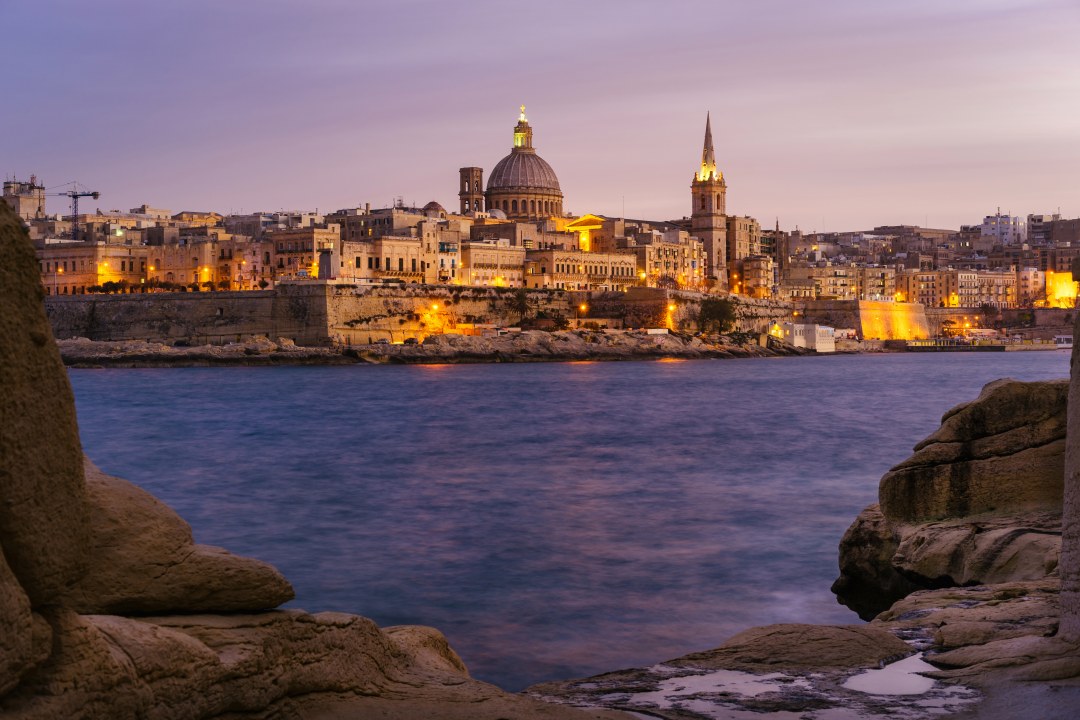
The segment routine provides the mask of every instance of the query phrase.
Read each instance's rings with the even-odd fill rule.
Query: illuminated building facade
[[[475,286],[502,287],[525,287],[524,271],[526,248],[518,246],[513,246],[505,239],[495,241],[472,241],[462,242],[460,248],[461,264],[460,268],[461,284]]]
[[[592,291],[624,291],[629,287],[641,284],[638,275],[638,260],[634,253],[625,251],[603,252],[586,252],[576,249],[548,249],[527,252],[525,267],[525,285],[530,288],[558,289]]]

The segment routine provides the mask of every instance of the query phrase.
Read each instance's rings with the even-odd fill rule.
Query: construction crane
[[[47,194],[51,196],[61,196],[70,198],[71,203],[72,225],[72,238],[73,242],[77,242],[79,238],[79,221],[78,208],[79,198],[86,197],[90,197],[97,200],[100,196],[100,192],[96,191],[92,191],[80,190],[77,182],[67,183],[73,185],[72,189],[67,191]]]

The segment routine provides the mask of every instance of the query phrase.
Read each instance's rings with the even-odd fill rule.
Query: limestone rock
[[[198,612],[251,612],[273,608],[293,598],[292,587],[272,566],[257,560],[236,556],[220,548],[194,544],[190,526],[166,505],[131,483],[105,474],[86,460],[86,481],[92,520],[90,546],[92,550],[90,570],[74,590],[71,607],[82,613],[132,614]]]
[[[1062,500],[1068,379],[1030,383],[1005,379],[988,384],[976,400],[949,410],[938,430],[916,446],[914,455],[895,467],[880,480],[879,497],[882,513],[891,521],[914,522],[987,513],[1049,508],[1060,512]]]
[[[412,638],[401,643],[364,618],[337,613],[307,614],[300,611],[282,611],[250,615],[208,615],[131,618],[74,614],[63,610],[51,619],[60,632],[56,650],[43,673],[36,674],[0,702],[0,712],[6,720],[137,717],[152,720],[183,718],[189,720],[242,716],[300,718],[390,717],[395,718],[559,718],[582,720],[593,715],[508,694],[492,686],[469,679],[465,673],[413,655],[405,646],[427,647],[445,646],[445,639],[432,629],[407,628],[393,634]]]
[[[673,666],[688,665],[698,668],[719,668],[749,671],[771,669],[845,668],[876,667],[882,662],[911,654],[912,650],[906,643],[887,631],[862,625],[830,626],[799,624],[778,624],[748,629],[734,636],[718,648],[702,653],[694,653],[666,663]]]
[[[831,591],[837,595],[841,602],[857,612],[864,619],[869,619],[894,602],[920,587],[904,576],[893,566],[892,561],[899,544],[899,535],[887,522],[875,503],[863,510],[841,539],[839,548],[840,576],[833,584]]]
[[[0,552],[0,696],[17,685],[20,678],[31,666],[33,625],[29,600]]]
[[[82,455],[71,390],[43,308],[39,266],[26,232],[6,203],[0,202],[0,331],[0,385],[5,400],[0,404],[0,545],[8,565],[33,606],[56,602],[83,572],[88,534],[86,501],[82,480]]]
[[[880,481],[879,504],[864,511],[844,536],[840,549],[840,577],[832,586],[839,599],[867,620],[913,589],[1037,580],[1056,572],[1060,553],[1067,393],[1068,381],[1021,382],[1005,378],[986,385],[977,399],[947,411],[939,429],[915,447],[915,454],[889,471]]]
[[[919,525],[905,533],[891,560],[892,566],[909,579],[925,587],[1003,583],[1044,578],[1056,570],[1061,543],[1059,515],[1034,513],[1014,516],[989,516]]]

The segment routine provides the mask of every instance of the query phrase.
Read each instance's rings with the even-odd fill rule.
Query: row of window
[[[538,214],[538,212],[545,215],[558,214],[558,203],[555,201],[544,200],[539,202],[534,199],[530,200],[520,199],[520,213]],[[513,214],[519,214],[519,200],[515,199],[509,200],[503,199],[501,202],[501,209],[505,212]],[[496,201],[495,205],[498,207],[499,203]]]

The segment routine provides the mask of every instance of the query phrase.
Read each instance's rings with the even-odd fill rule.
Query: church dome
[[[512,152],[501,160],[493,169],[488,179],[487,190],[532,189],[560,192],[561,190],[556,174],[549,164],[533,151],[515,147]]]
[[[514,141],[511,153],[498,162],[489,176],[485,196],[487,210],[501,210],[510,221],[536,221],[555,216],[561,216],[563,196],[557,176],[549,164],[536,154],[532,141],[533,131],[525,116],[524,106],[521,106],[521,113],[514,129]]]
[[[436,201],[431,201],[423,207],[422,212],[429,217],[446,217],[446,211],[442,205]]]

